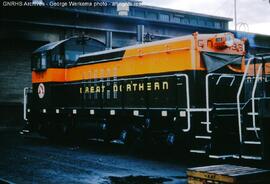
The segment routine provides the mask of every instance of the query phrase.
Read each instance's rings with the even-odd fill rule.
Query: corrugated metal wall
[[[8,127],[14,125],[23,125],[22,121],[23,113],[22,105],[23,99],[23,88],[27,86],[31,86],[31,79],[30,58],[32,51],[44,43],[28,41],[20,41],[16,40],[1,39],[0,42],[0,127]]]
[[[10,102],[23,103],[23,88],[27,86],[31,86],[31,80],[30,57],[33,50],[37,48],[41,44],[35,43],[37,42],[25,41],[1,40],[0,45],[1,45],[0,56],[0,103]]]

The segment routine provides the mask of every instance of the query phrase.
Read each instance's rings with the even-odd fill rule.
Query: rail
[[[205,87],[206,93],[205,91],[206,97],[206,120],[205,124],[207,124],[207,132],[210,133],[212,132],[209,127],[210,123],[210,110],[211,112],[209,101],[209,78],[212,76],[220,76],[217,81],[216,84],[217,85],[218,85],[221,79],[224,78],[232,78],[232,80],[230,84],[231,87],[235,80],[236,75],[237,76],[242,76],[239,74],[228,74],[214,73],[210,73],[206,75],[205,83]]]
[[[27,94],[33,89],[30,87],[25,87],[24,90],[24,99],[23,103],[24,101],[23,106],[23,118],[26,122],[28,120],[27,117],[27,102],[28,98],[27,100]]]
[[[237,106],[238,120],[239,136],[239,140],[242,145],[243,140],[242,139],[242,129],[241,114],[240,100],[240,96],[242,91],[243,86],[247,76],[249,68],[251,62],[254,58],[253,57],[249,59],[246,65],[245,71],[242,78],[240,85],[238,89],[237,96]]]
[[[209,73],[211,74],[207,74],[206,77],[205,87],[206,89],[206,110],[207,108],[206,115],[206,119],[207,131],[208,133],[212,133],[212,132],[209,127],[210,121],[210,117],[209,102],[209,77],[214,75],[214,73]]]
[[[187,105],[186,103],[187,107],[187,127],[186,129],[182,129],[183,132],[189,132],[191,128],[191,124],[190,113],[191,113],[190,108],[190,100],[189,85],[189,79],[187,74],[179,74],[179,76],[185,77],[186,83],[186,99],[187,99],[186,101]]]
[[[230,84],[231,87],[235,80],[235,75],[227,74],[221,74],[221,75],[218,79],[216,83],[216,85],[218,85],[222,78],[232,78],[232,80]]]
[[[252,103],[252,122],[253,126],[257,139],[259,139],[259,136],[256,128],[256,124],[255,109],[255,95],[257,87],[257,82],[258,84],[260,74],[262,70],[262,64],[260,64],[258,69],[257,72],[257,73],[254,85],[252,91],[252,95],[251,99]]]

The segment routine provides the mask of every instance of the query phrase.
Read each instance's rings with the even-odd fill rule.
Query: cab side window
[[[40,68],[41,70],[45,70],[47,67],[47,57],[46,53],[41,53],[41,57]]]
[[[64,67],[64,57],[62,53],[61,55],[61,47],[57,47],[53,49],[50,52],[51,58],[50,56],[51,60],[51,67],[60,68]]]
[[[45,70],[47,69],[47,65],[48,55],[47,56],[46,52],[41,52],[43,53],[36,53],[33,55],[31,60],[32,60],[31,64],[32,66],[32,70],[41,71]]]
[[[72,64],[75,63],[75,62],[82,53],[83,55],[83,46],[77,43],[76,40],[71,40],[65,43],[65,61],[66,65]]]

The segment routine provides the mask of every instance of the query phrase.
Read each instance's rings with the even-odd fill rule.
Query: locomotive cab
[[[35,50],[32,54],[31,58],[31,62],[32,80],[36,79],[41,81],[44,76],[48,75],[50,76],[46,82],[42,81],[36,83],[32,83],[32,87],[26,88],[24,90],[24,120],[28,122],[29,128],[31,130],[37,127],[31,127],[34,120],[38,116],[34,116],[40,111],[35,111],[33,107],[37,107],[41,109],[45,109],[51,106],[51,99],[52,88],[53,82],[51,77],[63,77],[65,74],[64,70],[68,67],[73,65],[76,61],[79,56],[83,54],[105,50],[105,44],[95,39],[88,37],[72,37],[67,39],[49,43]],[[46,110],[41,111],[46,113]]]
[[[45,71],[48,68],[64,68],[75,63],[79,56],[80,55],[87,53],[95,52],[105,50],[105,45],[101,42],[97,40],[87,37],[72,37],[72,38],[50,43],[43,46],[34,51],[32,55],[31,61],[31,65],[32,71],[39,72]]]

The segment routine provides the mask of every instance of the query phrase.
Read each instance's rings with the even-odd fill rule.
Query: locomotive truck
[[[46,45],[36,50],[32,57],[32,87],[24,89],[24,118],[29,129],[51,138],[58,136],[62,137],[83,135],[88,138],[94,138],[108,142],[118,141],[120,143],[154,143],[160,141],[169,145],[181,148],[192,154],[203,155],[212,158],[230,158],[260,160],[268,160],[270,155],[269,151],[270,145],[270,124],[269,71],[270,73],[269,54],[263,54],[246,58],[245,41],[235,38],[233,34],[228,32],[216,34],[194,34],[180,37],[109,50],[105,50],[100,42],[93,40],[92,45],[95,52],[83,54],[80,48],[73,50],[74,44],[67,45],[66,40]]]

